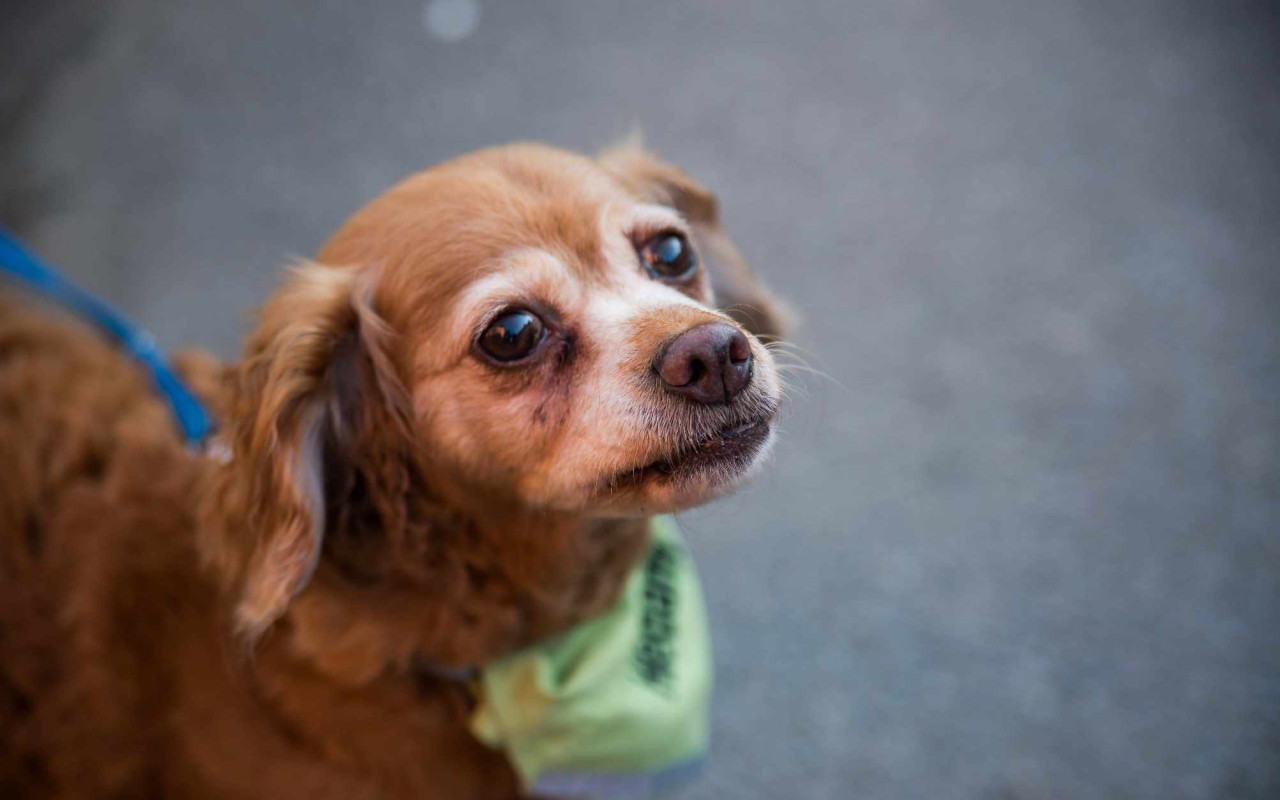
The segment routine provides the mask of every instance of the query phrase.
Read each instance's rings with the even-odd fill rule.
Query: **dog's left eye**
[[[530,355],[544,339],[545,325],[539,317],[526,310],[510,310],[498,316],[481,335],[477,343],[480,349],[493,360],[504,363],[516,362]]]
[[[657,277],[669,279],[683,278],[691,274],[697,266],[696,255],[684,235],[677,232],[665,232],[651,239],[641,247],[640,254],[648,270]]]

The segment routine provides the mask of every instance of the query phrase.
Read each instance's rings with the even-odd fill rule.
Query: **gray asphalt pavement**
[[[348,213],[402,175],[477,146],[529,138],[592,151],[641,124],[651,145],[718,190],[737,242],[804,318],[796,338],[819,375],[800,371],[774,466],[743,496],[683,517],[708,590],[719,662],[714,757],[705,776],[679,798],[1280,798],[1280,19],[1271,3],[877,0],[867,2],[443,0],[428,14],[421,2],[10,2],[0,13],[0,214],[50,258],[149,325],[165,345],[200,343],[233,355],[253,304],[269,293],[289,257],[309,254]]]

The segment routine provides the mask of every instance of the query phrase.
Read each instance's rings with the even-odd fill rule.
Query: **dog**
[[[213,456],[184,449],[162,402],[139,370],[94,331],[9,294],[0,303],[0,796],[31,798],[515,798],[521,789],[505,756],[473,739],[465,724],[473,700],[455,674],[559,633],[608,609],[646,547],[648,516],[689,508],[730,492],[758,468],[771,444],[783,390],[768,341],[782,335],[788,313],[750,270],[722,229],[713,193],[634,143],[588,157],[541,145],[519,144],[474,152],[410,177],[361,209],[266,302],[238,365],[190,351],[176,363],[219,420]]]

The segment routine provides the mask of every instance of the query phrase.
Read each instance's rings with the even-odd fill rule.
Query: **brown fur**
[[[473,740],[465,727],[472,699],[444,670],[479,665],[607,609],[645,545],[646,513],[704,501],[732,487],[736,472],[612,486],[600,477],[631,469],[747,415],[772,415],[772,366],[761,360],[760,388],[732,408],[690,411],[646,387],[647,355],[675,332],[721,315],[697,303],[661,305],[637,314],[621,341],[602,339],[590,311],[636,278],[610,254],[611,209],[662,199],[673,170],[639,151],[597,162],[546,148],[519,146],[462,158],[411,179],[355,215],[320,254],[330,266],[304,266],[267,304],[238,366],[187,353],[178,364],[221,421],[217,441],[233,454],[225,463],[184,450],[164,405],[139,370],[92,331],[13,296],[0,296],[0,752],[0,797],[513,798],[519,789],[505,757]],[[564,352],[520,373],[484,365],[468,353],[473,320],[459,304],[486,274],[526,274],[513,265],[532,246],[570,271],[567,283],[528,272],[529,292],[555,306]],[[696,301],[709,298],[707,284],[738,281],[757,309],[773,307],[750,273],[735,269],[680,289]],[[610,420],[590,403],[602,386],[628,397],[643,415]],[[712,207],[686,214],[699,240],[721,236]]]

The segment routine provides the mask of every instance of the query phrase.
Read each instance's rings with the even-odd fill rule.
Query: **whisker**
[[[767,350],[775,359],[780,360],[787,359],[792,363],[797,363],[812,367],[812,364],[805,357],[798,353],[792,351],[781,349],[773,349],[771,348]]]
[[[737,303],[717,309],[721,313],[728,314],[733,311],[737,311],[747,316],[753,326],[758,324],[758,320],[756,316],[753,312],[757,312],[761,310],[744,303]]]
[[[765,347],[772,350],[802,354],[816,358],[819,356],[814,352],[791,340],[775,339],[765,343]]]
[[[824,379],[836,387],[847,393],[852,394],[851,390],[829,372],[814,366],[805,356],[820,360],[817,354],[793,342],[787,341],[776,341],[765,344],[766,349],[776,360],[780,371],[794,374],[799,373],[811,375]]]

